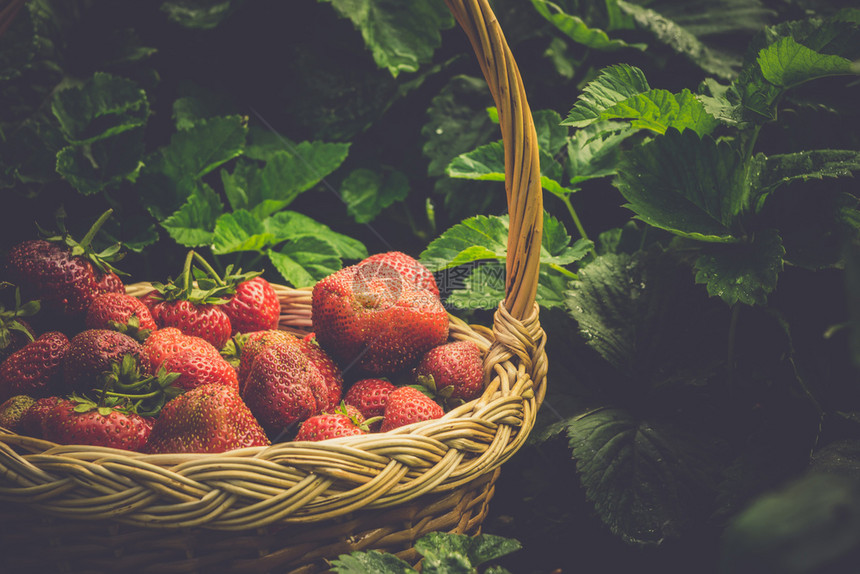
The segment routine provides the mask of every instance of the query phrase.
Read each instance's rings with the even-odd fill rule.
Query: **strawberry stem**
[[[192,251],[193,256],[198,260],[198,262],[216,283],[220,286],[224,286],[225,283],[218,273],[211,265],[203,256],[196,252]]]
[[[186,293],[190,293],[191,287],[191,264],[195,252],[192,250],[187,254],[183,269],[183,288]]]
[[[112,214],[113,210],[114,209],[110,208],[102,214],[91,227],[83,238],[78,244],[83,248],[87,248],[90,244],[99,230],[102,226]]]

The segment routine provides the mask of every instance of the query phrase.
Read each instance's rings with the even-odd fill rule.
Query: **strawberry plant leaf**
[[[415,0],[405,3],[393,0],[317,0],[331,3],[340,16],[350,19],[355,27],[359,30],[378,67],[387,69],[395,78],[401,72],[416,72],[422,64],[429,62],[435,50],[441,43],[441,31],[450,28],[454,25],[453,17],[443,4],[429,0]]]
[[[187,28],[198,29],[213,29],[234,10],[235,6],[232,0],[166,0],[161,5],[161,10],[166,13],[170,21]]]
[[[4,82],[19,77],[27,66],[36,56],[36,48],[37,34],[31,13],[27,6],[24,6],[9,27],[0,38],[0,81]]]
[[[381,211],[394,203],[405,199],[409,191],[409,182],[407,176],[402,172],[395,170],[386,174],[363,168],[352,171],[342,183],[340,189],[341,197],[346,204],[348,213],[358,223],[368,223],[377,217]]]
[[[225,213],[219,216],[216,222],[212,239],[212,249],[215,254],[224,254],[242,251],[261,251],[275,243],[275,237],[267,231],[263,222],[252,213],[246,210],[236,210],[230,213]]]
[[[701,135],[710,134],[719,124],[718,120],[707,112],[703,104],[687,89],[678,94],[673,94],[666,90],[656,89],[634,95],[600,112],[595,121],[612,120],[629,121],[633,129],[645,129],[662,134],[670,127],[679,130],[690,129]]]
[[[860,151],[852,150],[811,150],[796,153],[767,156],[757,155],[756,160],[761,166],[755,185],[755,195],[752,202],[756,207],[756,212],[760,210],[770,194],[778,187],[796,180],[805,181],[812,179],[822,179],[826,177],[843,177],[850,176],[860,169]]]
[[[807,81],[827,76],[853,74],[859,73],[853,68],[851,60],[838,56],[822,54],[799,43],[790,37],[785,37],[772,44],[759,53],[757,60],[762,72],[763,77],[774,85],[789,89]]]
[[[598,120],[603,111],[632,96],[649,91],[650,87],[642,71],[638,68],[625,64],[618,64],[603,69],[598,77],[587,84],[563,122],[563,126],[584,127]]]
[[[618,162],[620,159],[621,145],[627,138],[635,133],[635,129],[620,122],[598,122],[576,130],[567,143],[567,163],[566,167],[570,185],[575,186],[585,181],[616,175]]]
[[[149,104],[145,92],[133,81],[106,73],[98,72],[80,86],[58,91],[52,101],[52,111],[70,142],[77,143],[86,143],[109,137],[145,125],[149,114]]]
[[[214,233],[219,216],[223,214],[223,206],[218,195],[211,187],[204,183],[200,183],[179,210],[160,223],[178,244],[188,247],[195,247],[214,244]]]
[[[550,156],[554,156],[565,146],[568,136],[568,130],[565,126],[561,125],[562,119],[559,113],[553,110],[537,110],[533,112],[533,118],[537,139],[540,149],[546,152]]]
[[[335,248],[325,240],[310,236],[302,236],[288,242],[277,251],[270,249],[267,253],[273,266],[293,287],[302,287],[311,286],[321,279],[333,273],[341,268],[342,263]]]
[[[440,283],[440,292],[447,295],[446,304],[457,309],[479,309],[492,310],[497,308],[499,303],[505,297],[505,267],[503,263],[489,262],[472,269],[466,266],[447,269]],[[535,301],[543,308],[564,308],[571,280],[570,276],[566,275],[547,265],[542,265],[539,272],[539,280]]]
[[[505,556],[520,549],[521,545],[518,541],[498,536],[483,534],[473,538],[460,534],[436,532],[431,532],[421,537],[415,544],[415,548],[424,558],[422,565],[422,571],[429,566],[433,571],[440,572],[449,570],[440,570],[440,566],[453,558],[453,564],[466,567],[465,572],[473,572],[475,568],[485,563]]]
[[[572,40],[589,48],[604,51],[616,51],[627,48],[642,50],[646,49],[646,44],[629,44],[619,39],[613,39],[603,30],[591,27],[583,21],[580,17],[564,12],[560,6],[548,0],[532,0],[532,4],[539,13]]]
[[[61,175],[82,195],[91,195],[103,190],[116,187],[124,180],[134,178],[141,166],[141,161],[144,154],[144,136],[143,129],[133,129],[87,143],[70,145],[60,150],[56,156],[56,171]]]
[[[709,242],[734,242],[738,218],[748,207],[750,188],[747,163],[725,142],[718,143],[709,136],[699,137],[692,129],[681,132],[669,129],[666,134],[631,150],[623,155],[614,184],[629,203],[624,206],[635,212],[639,219],[675,234]]]
[[[359,260],[366,258],[368,254],[366,247],[359,241],[346,235],[334,231],[326,225],[298,212],[290,211],[281,211],[263,220],[263,229],[274,238],[273,242],[278,243],[284,240],[289,240],[305,236],[314,236],[325,241],[330,244],[342,259]]]
[[[738,302],[750,305],[757,304],[766,305],[767,295],[775,289],[778,277],[783,268],[785,251],[780,234],[775,230],[771,229],[756,233],[754,241],[723,245],[710,246],[695,260],[696,282],[706,285],[710,295],[720,297],[730,306]]]
[[[451,267],[450,263],[462,253],[477,246],[481,246],[487,251],[495,254],[497,259],[504,259],[507,248],[507,236],[508,224],[506,216],[488,216],[478,215],[467,219],[453,226],[429,244],[420,256],[420,262],[432,272],[439,271]]]
[[[343,554],[331,562],[332,570],[338,574],[413,574],[417,572],[407,563],[393,554],[374,550],[364,552],[356,551],[349,554]]]

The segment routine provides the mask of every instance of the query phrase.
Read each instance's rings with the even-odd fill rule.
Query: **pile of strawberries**
[[[303,337],[279,329],[280,303],[274,288],[258,273],[227,272],[220,277],[199,254],[190,251],[180,276],[139,297],[128,294],[113,263],[119,253],[116,247],[95,254],[90,244],[108,212],[79,243],[65,234],[15,244],[4,258],[5,286],[16,290],[15,306],[0,311],[0,427],[61,444],[97,445],[149,453],[216,452],[289,440],[317,440],[393,429],[442,416],[448,407],[476,398],[482,391],[481,353],[473,341],[447,343],[449,322],[432,273],[400,251],[375,255],[322,279],[312,293],[312,332]]]

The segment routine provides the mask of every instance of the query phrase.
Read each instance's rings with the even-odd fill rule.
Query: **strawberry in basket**
[[[445,402],[452,405],[477,398],[483,390],[483,365],[480,350],[475,342],[467,340],[447,343],[434,348],[426,353],[412,373],[414,383],[424,386]]]
[[[347,267],[321,280],[314,286],[312,294],[312,315],[313,329],[320,346],[344,369],[353,368],[376,376],[393,375],[412,367],[426,351],[445,342],[448,336],[448,316],[437,294],[416,281],[414,276],[404,277],[398,269],[402,267],[403,255],[399,254],[395,264],[388,264],[384,258],[363,261],[353,266]]]

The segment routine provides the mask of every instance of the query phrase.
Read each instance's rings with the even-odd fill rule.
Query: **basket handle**
[[[507,246],[505,308],[515,318],[521,320],[533,314],[538,278],[543,222],[542,190],[540,178],[539,149],[533,120],[520,73],[495,15],[492,11],[487,0],[444,0],[470,41],[497,107],[505,152],[505,181],[509,218],[509,230]]]

